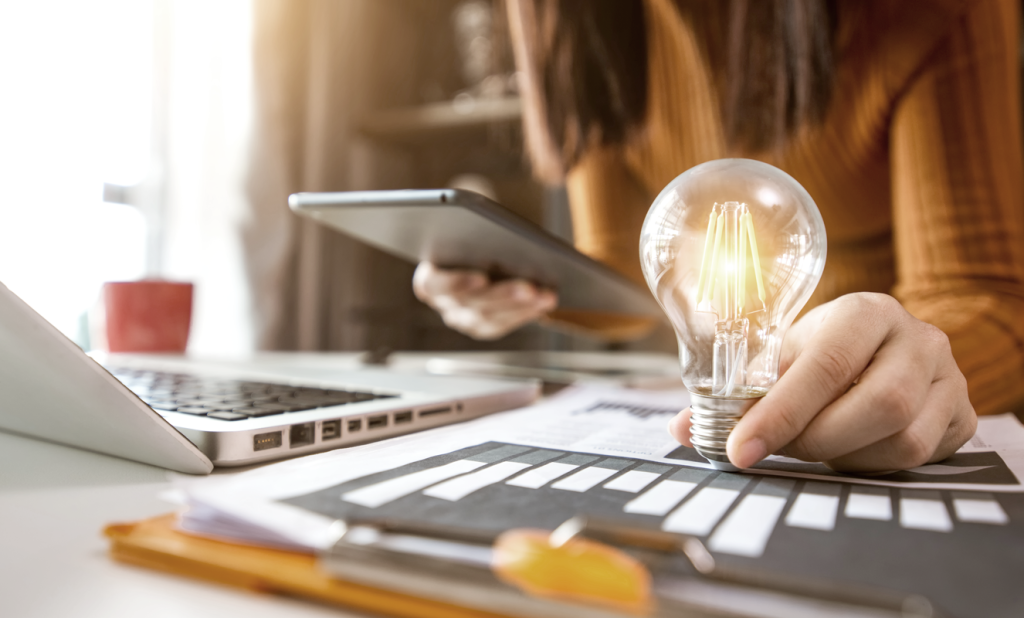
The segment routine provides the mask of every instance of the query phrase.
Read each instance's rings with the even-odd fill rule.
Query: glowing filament
[[[715,204],[709,218],[697,290],[697,306],[706,300],[710,303],[715,300],[715,291],[720,279],[725,286],[724,319],[735,319],[743,315],[746,302],[747,246],[754,271],[761,308],[765,308],[766,297],[757,244],[752,218],[745,205],[730,203],[728,214],[725,205]]]
[[[758,292],[759,299],[763,306],[766,298],[760,266],[760,261],[758,251],[756,238],[750,213],[747,212],[742,216],[746,223],[745,228],[749,235],[750,245]]]
[[[708,289],[707,299],[709,302],[714,300],[714,292],[716,285],[718,273],[718,264],[725,224],[725,214],[723,213],[718,215],[717,220],[714,244],[710,272],[708,279]]]
[[[708,263],[709,255],[712,250],[712,242],[715,232],[715,226],[717,218],[713,208],[709,219],[705,245],[702,260],[702,266],[699,277],[697,301],[698,306],[702,300],[703,296],[707,272],[704,266]]]

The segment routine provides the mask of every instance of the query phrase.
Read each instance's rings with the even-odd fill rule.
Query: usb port
[[[355,419],[347,421],[347,428],[348,432],[356,432],[362,430],[362,419]]]
[[[378,416],[368,417],[367,421],[367,425],[369,429],[374,429],[383,427],[387,426],[388,422],[387,415],[380,415]]]
[[[260,451],[280,447],[282,444],[282,432],[278,431],[254,435],[253,447],[254,451]]]
[[[290,431],[290,448],[294,448],[313,444],[315,440],[315,423],[305,423],[291,426]]]
[[[448,407],[434,408],[433,409],[421,410],[419,413],[420,418],[449,413],[453,410],[449,405]]]
[[[397,426],[397,424],[402,424],[412,422],[413,418],[413,414],[412,411],[405,411],[403,412],[395,413],[394,418],[394,422]]]
[[[332,420],[322,422],[321,437],[322,440],[329,440],[339,438],[341,435],[341,420]]]

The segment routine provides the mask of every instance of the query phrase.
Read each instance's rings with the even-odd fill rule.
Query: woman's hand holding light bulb
[[[968,399],[966,383],[953,358],[946,336],[938,329],[911,316],[896,300],[883,294],[850,294],[812,310],[792,327],[783,344],[779,380],[769,393],[749,409],[733,430],[728,441],[728,456],[736,467],[750,467],[772,452],[807,461],[822,461],[834,469],[846,471],[876,471],[911,468],[948,457],[976,431],[976,415]],[[670,422],[670,433],[683,444],[690,445],[690,410],[685,410]]]
[[[673,180],[655,200],[644,223],[640,240],[640,256],[645,278],[677,333],[683,382],[691,394],[691,407],[672,420],[669,430],[678,441],[694,448],[718,470],[746,468],[774,453],[850,471],[876,471],[912,468],[951,456],[976,430],[976,417],[946,336],[939,329],[913,318],[892,296],[864,293],[846,295],[813,310],[794,325],[793,320],[811,296],[824,269],[827,247],[825,225],[811,196],[793,177],[761,161],[725,159],[700,164]]]

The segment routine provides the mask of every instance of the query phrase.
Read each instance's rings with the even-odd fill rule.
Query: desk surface
[[[149,618],[243,616],[250,618],[289,616],[295,618],[357,615],[303,601],[247,592],[166,575],[116,563],[107,556],[107,542],[100,532],[107,523],[145,518],[173,510],[170,504],[159,498],[160,493],[170,487],[169,472],[158,468],[0,432],[0,566],[0,599],[4,599],[2,615],[22,618],[70,616],[81,618],[113,618],[145,616]]]
[[[106,524],[140,519],[165,513],[174,508],[159,495],[171,487],[170,473],[159,468],[0,432],[0,615],[23,618],[71,616],[78,618],[157,618],[242,616],[252,618],[287,616],[291,618],[354,616],[358,614],[299,600],[257,594],[181,578],[116,563],[107,556],[107,543],[100,532]],[[357,355],[342,354],[302,356],[263,355],[261,361],[273,364],[284,362],[349,365]],[[428,355],[400,355],[397,364],[412,369]],[[235,474],[230,469],[216,474]]]

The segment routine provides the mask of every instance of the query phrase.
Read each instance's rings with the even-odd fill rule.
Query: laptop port
[[[355,419],[347,421],[347,428],[348,432],[356,432],[362,430],[362,419]]]
[[[452,410],[451,406],[422,410],[418,413],[420,418],[450,413]]]
[[[260,451],[280,447],[282,444],[282,432],[278,431],[254,435],[253,447],[254,451]]]
[[[394,418],[394,422],[397,426],[397,424],[402,424],[412,422],[413,418],[413,414],[412,411],[405,411],[396,413],[395,412]]]
[[[315,440],[315,423],[305,423],[291,426],[290,431],[290,448],[294,448],[313,444]]]
[[[386,427],[388,423],[387,415],[381,415],[377,416],[368,417],[367,421],[367,425],[369,429],[374,429],[379,428]]]
[[[321,440],[329,440],[339,438],[341,435],[341,420],[330,420],[322,422],[321,435]]]

